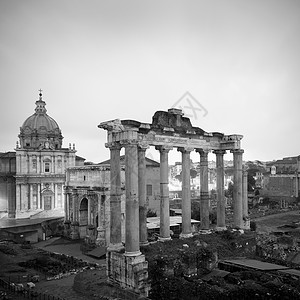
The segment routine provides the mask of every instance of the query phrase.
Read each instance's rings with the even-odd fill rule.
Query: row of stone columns
[[[125,174],[126,196],[126,223],[125,246],[125,255],[130,256],[136,256],[140,254],[140,245],[147,245],[147,236],[146,215],[147,211],[146,202],[146,171],[145,154],[146,146],[141,146],[133,142],[125,145]],[[110,232],[110,243],[109,250],[118,250],[122,248],[121,233],[121,184],[120,151],[122,147],[118,142],[109,145],[111,155],[110,159],[111,165],[110,179],[111,183],[110,209],[111,213]],[[247,178],[243,178],[242,161],[243,150],[237,150],[232,150],[234,163],[234,192],[233,196],[234,206],[234,226],[242,228],[244,223],[245,217],[248,217],[247,194]],[[160,153],[160,235],[159,240],[164,241],[170,239],[169,197],[168,178],[168,154],[172,147],[170,146],[155,146]],[[195,149],[182,147],[177,149],[182,153],[182,229],[181,238],[192,236],[191,223],[190,171],[190,152]],[[209,229],[209,201],[208,178],[208,150],[200,149],[196,149],[200,156],[200,180],[201,184],[200,195],[200,211],[201,229]],[[220,229],[226,229],[225,220],[224,177],[224,161],[223,157],[226,152],[225,150],[215,150],[216,157],[217,179],[217,227]]]

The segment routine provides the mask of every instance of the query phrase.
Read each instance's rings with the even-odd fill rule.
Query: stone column
[[[160,232],[159,241],[165,241],[171,239],[170,234],[170,223],[169,202],[169,190],[168,183],[169,185],[168,162],[168,152],[173,148],[166,146],[157,146],[156,149],[160,151]]]
[[[137,144],[133,141],[129,140],[125,147],[125,174],[126,206],[125,241],[125,256],[137,256],[141,254],[140,250],[139,241],[139,212],[138,189],[138,153]]]
[[[234,221],[234,227],[242,228],[243,226],[243,206],[242,185],[242,155],[244,151],[240,149],[231,150],[232,154],[233,152],[234,170],[234,182],[233,195]]]
[[[144,246],[149,244],[148,240],[147,225],[147,213],[146,192],[146,169],[145,152],[148,147],[149,146],[139,145],[138,150],[138,186],[139,208],[139,233],[140,245]]]
[[[242,184],[242,190],[243,208],[243,229],[250,229],[250,220],[248,212],[248,173],[244,167],[243,171]]]
[[[209,150],[199,149],[197,149],[197,151],[200,155],[200,213],[201,229],[204,230],[209,230],[209,205],[209,199],[208,178],[208,156]]]
[[[69,221],[70,220],[69,213],[69,194],[70,193],[66,192],[64,194],[64,204],[65,218],[65,222]]]
[[[217,193],[217,230],[224,230],[226,229],[225,218],[225,206],[224,185],[224,160],[223,155],[227,152],[224,150],[215,150],[214,152],[216,155],[216,165],[217,179],[216,183]]]
[[[191,205],[190,184],[190,152],[194,149],[192,148],[178,148],[178,149],[182,154],[182,231],[180,235],[181,238],[187,238],[192,236],[191,225]]]
[[[121,231],[121,178],[120,155],[120,151],[122,147],[119,143],[114,143],[110,145],[110,207],[110,244],[108,248],[109,251],[118,251],[123,249]],[[99,215],[98,218],[99,221]]]

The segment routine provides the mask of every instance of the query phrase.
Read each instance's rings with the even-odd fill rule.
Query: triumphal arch
[[[181,151],[182,157],[182,227],[181,238],[187,238],[192,236],[191,221],[190,172],[190,153],[195,150],[200,156],[200,212],[201,230],[209,230],[208,152],[213,152],[216,156],[217,180],[217,229],[221,230],[226,228],[225,219],[224,176],[224,168],[223,157],[227,150],[233,154],[234,168],[234,227],[247,228],[249,224],[247,201],[247,173],[243,172],[241,143],[242,135],[235,134],[227,135],[217,132],[208,133],[198,127],[193,127],[189,118],[185,117],[181,109],[172,108],[167,111],[158,111],[154,114],[151,124],[139,122],[134,120],[114,120],[101,123],[98,127],[107,130],[107,141],[106,145],[110,150],[111,161],[110,172],[110,211],[111,215],[110,222],[110,244],[108,248],[107,263],[109,278],[124,287],[130,288],[143,294],[147,294],[147,263],[140,251],[140,246],[147,245],[146,206],[145,161],[145,150],[152,145],[160,154],[160,241],[170,240],[169,205],[168,174],[168,155],[171,150]],[[125,189],[126,193],[125,240],[125,252],[122,254],[121,225],[121,206],[120,151],[123,146],[125,150]]]

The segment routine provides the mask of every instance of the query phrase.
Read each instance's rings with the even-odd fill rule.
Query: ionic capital
[[[189,152],[194,151],[194,147],[190,147],[186,146],[188,147],[178,147],[177,150],[178,151],[182,153],[191,153]]]
[[[212,152],[218,156],[219,155],[220,156],[226,154],[226,150],[216,149],[218,150],[215,150]]]
[[[142,142],[138,143],[138,151],[146,151],[149,147],[149,145],[145,143],[140,143]]]
[[[197,152],[199,153],[201,157],[207,157],[209,152],[211,151],[208,149],[201,149],[197,148],[196,151]]]
[[[234,154],[240,154],[240,155],[244,153],[244,150],[242,149],[233,149],[229,151]]]
[[[174,148],[171,146],[165,145],[161,145],[159,146],[155,146],[155,149],[161,152],[167,153]]]
[[[106,142],[105,147],[110,149],[111,150],[121,150],[122,146],[119,142],[110,142],[112,143],[107,143]]]

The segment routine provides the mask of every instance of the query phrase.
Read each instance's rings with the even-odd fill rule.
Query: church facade
[[[56,216],[64,216],[64,188],[66,177],[65,172],[68,167],[73,167],[77,165],[83,165],[84,159],[76,156],[75,145],[64,148],[62,145],[63,137],[60,129],[56,121],[47,114],[46,105],[42,98],[42,94],[40,89],[39,99],[35,102],[36,106],[34,113],[26,119],[20,129],[19,140],[16,146],[14,157],[15,163],[15,196],[7,198],[7,207],[15,207],[15,213],[10,213],[9,217],[23,218],[30,217],[39,213],[39,217]],[[40,213],[44,211],[48,212],[44,215]]]

